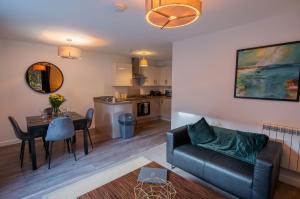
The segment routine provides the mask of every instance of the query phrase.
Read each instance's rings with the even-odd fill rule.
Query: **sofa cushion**
[[[254,166],[239,160],[205,148],[194,146],[191,144],[187,144],[175,148],[173,156],[173,164],[178,167],[196,176],[201,178],[214,185],[226,191],[235,195],[239,196],[244,192],[245,198],[251,197],[252,187],[252,179],[254,170]]]
[[[205,163],[203,179],[218,187],[231,193],[238,196],[244,195],[244,198],[249,198],[250,195],[251,197],[253,179],[254,165],[250,164],[228,156],[222,154],[217,152],[211,154],[209,159]]]
[[[195,146],[191,144],[186,144],[175,148],[174,152],[173,153],[173,164],[178,167],[183,169],[190,173],[199,177],[202,177],[203,175],[205,162],[212,156],[213,151]]]
[[[203,118],[194,124],[188,125],[188,133],[192,143],[194,145],[200,144],[207,143],[215,139],[216,137],[216,136],[213,130],[206,121],[205,118]]]

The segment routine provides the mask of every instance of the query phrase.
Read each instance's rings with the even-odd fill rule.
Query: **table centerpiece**
[[[59,108],[66,100],[64,96],[60,94],[51,94],[49,97],[49,103],[51,104],[52,110],[52,116],[54,117],[58,117],[60,112],[60,109]]]

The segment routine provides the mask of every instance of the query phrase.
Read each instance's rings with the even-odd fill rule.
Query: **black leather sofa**
[[[282,144],[273,141],[269,141],[268,143],[257,156],[257,159],[255,165],[250,164],[214,151],[195,146],[192,145],[187,131],[187,125],[167,132],[167,162],[170,164],[198,177],[208,183],[239,198],[248,199],[263,199],[272,198],[274,193],[275,187],[278,181],[282,149]]]

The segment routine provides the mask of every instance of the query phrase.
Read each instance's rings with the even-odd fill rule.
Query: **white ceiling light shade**
[[[78,48],[70,46],[60,46],[58,49],[58,56],[64,58],[73,59],[77,59],[81,58],[81,50]]]
[[[77,59],[81,58],[81,50],[78,48],[74,47],[70,45],[66,46],[62,46],[58,47],[58,56],[63,58],[72,59]],[[67,39],[68,43],[69,42],[73,41],[71,39]]]
[[[201,14],[202,8],[202,0],[146,0],[146,18],[147,22],[154,26],[162,29],[167,28],[175,28],[185,26],[190,24],[194,22],[198,19]]]

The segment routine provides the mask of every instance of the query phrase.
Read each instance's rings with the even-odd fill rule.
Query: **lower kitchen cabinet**
[[[160,103],[161,103],[160,106],[160,115],[161,119],[170,121],[171,119],[171,98],[161,98]]]
[[[139,121],[145,121],[149,120],[158,119],[160,118],[164,120],[170,121],[171,119],[171,98],[163,97],[155,97],[155,98],[143,100],[139,100],[133,101],[133,112],[138,122]],[[150,114],[148,115],[142,116],[138,116],[137,111],[138,113],[138,104],[141,103],[146,103],[144,102],[149,102],[150,104]]]
[[[138,122],[139,121],[147,120],[158,119],[160,116],[160,98],[153,98],[151,99],[141,100],[137,100],[133,102],[133,112]],[[141,103],[146,103],[149,102],[150,104],[150,114],[148,115],[142,116],[138,116],[138,104]]]
[[[137,125],[143,125],[143,123],[148,121],[160,119],[170,121],[171,119],[171,98],[166,97],[162,96],[153,97],[142,99],[136,99],[128,101],[112,103],[106,102],[96,98],[94,99],[95,115],[95,128],[100,132],[109,132],[112,138],[118,138],[121,136],[120,131],[118,120],[120,114],[125,113],[132,113],[135,117],[137,121]],[[141,115],[138,109],[141,109],[141,111],[145,115]]]
[[[95,114],[95,128],[100,132],[109,132],[112,139],[113,138],[117,138],[121,137],[119,125],[118,120],[120,114],[127,113],[133,113],[133,108],[132,103],[110,103],[104,103],[99,100],[94,100]]]
[[[156,99],[152,99],[151,102],[152,108],[151,106],[152,115],[151,113],[152,117],[156,118],[154,117],[159,117],[160,115],[160,99],[158,98]]]

